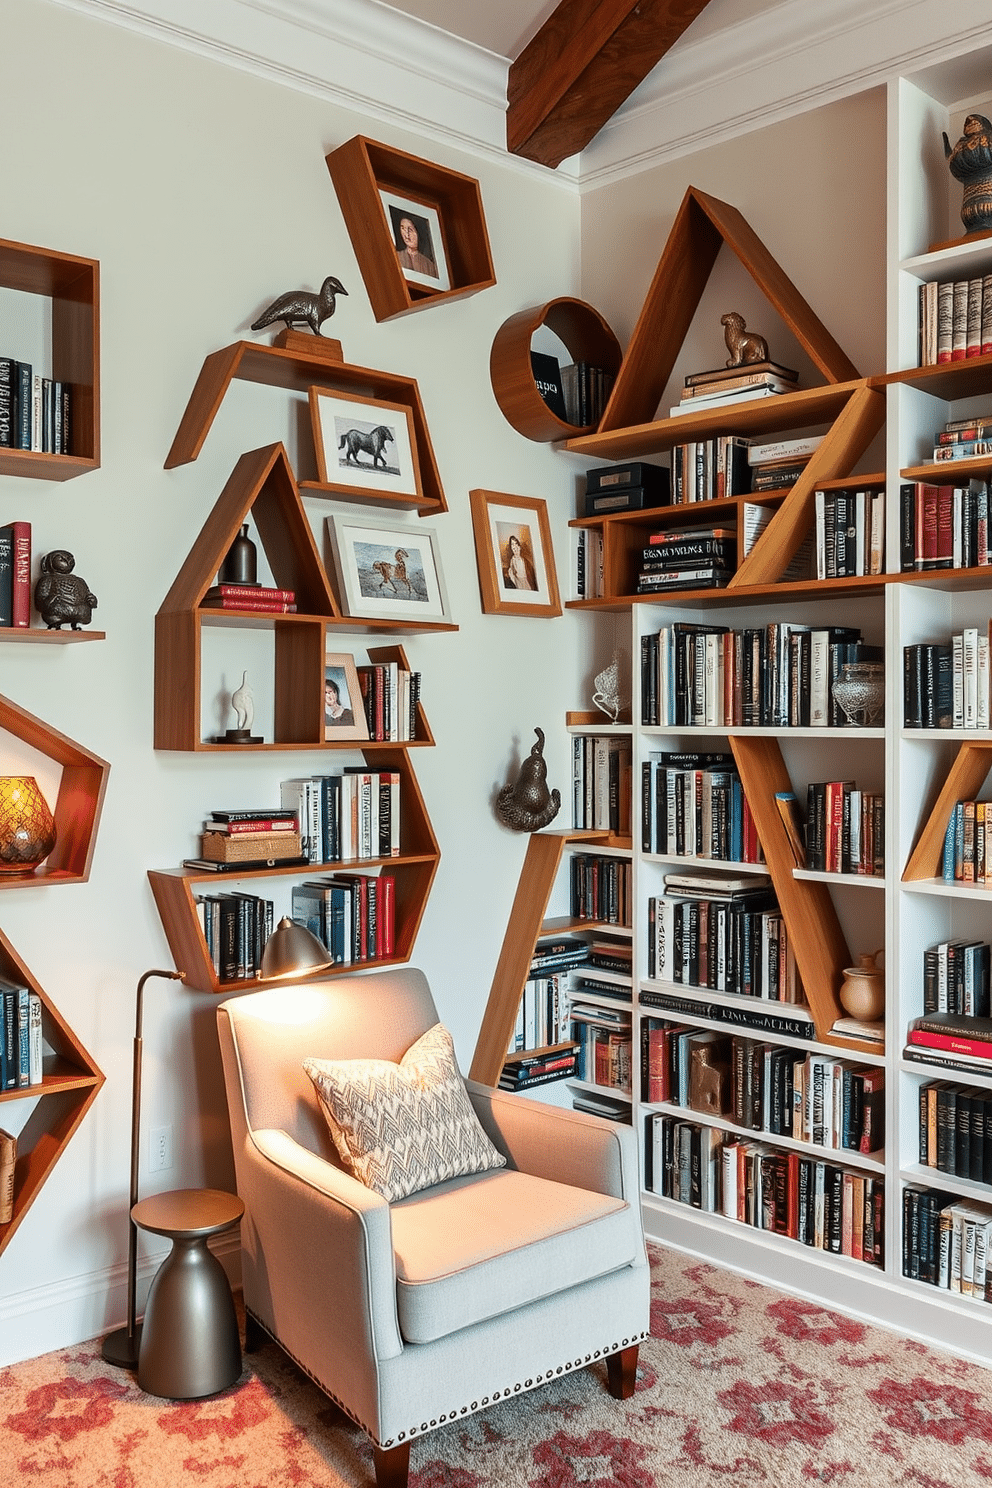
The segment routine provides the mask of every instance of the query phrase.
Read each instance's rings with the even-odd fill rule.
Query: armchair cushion
[[[396,1270],[397,1312],[402,1336],[407,1343],[426,1343],[634,1263],[641,1253],[639,1215],[624,1200],[508,1169],[462,1178],[412,1196],[390,1207]]]
[[[450,1033],[438,1022],[410,1046],[398,1064],[383,1059],[303,1060],[303,1068],[312,1081],[340,1158],[350,1173],[390,1203],[452,1178],[503,1167],[506,1161],[486,1135],[474,1111],[458,1069]]]

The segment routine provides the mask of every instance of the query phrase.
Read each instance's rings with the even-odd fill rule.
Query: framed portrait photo
[[[394,619],[409,623],[450,621],[441,563],[437,533],[429,527],[375,521],[363,516],[332,515],[326,520],[338,583],[340,606],[347,617]]]
[[[355,661],[351,654],[333,652],[327,649],[324,663],[324,737],[326,741],[368,740],[369,733]]]
[[[562,611],[546,504],[543,500],[476,489],[470,492],[470,497],[483,612],[489,614],[514,614],[549,617],[561,615]]]
[[[441,218],[435,206],[380,188],[379,192],[398,265],[407,283],[440,292],[449,290],[451,283]]]
[[[423,500],[423,496],[412,413],[408,406],[380,401],[313,385],[308,391],[320,483],[345,492],[361,495],[373,493]]]

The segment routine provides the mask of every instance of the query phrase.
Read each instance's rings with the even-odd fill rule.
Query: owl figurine
[[[67,623],[73,631],[90,622],[98,602],[83,579],[73,573],[75,558],[68,550],[55,550],[43,556],[40,563],[41,573],[34,589],[34,603],[48,628],[57,630]]]

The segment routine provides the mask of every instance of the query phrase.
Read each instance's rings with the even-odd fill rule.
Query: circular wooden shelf
[[[530,359],[532,337],[540,327],[546,326],[563,342],[573,362],[587,362],[603,368],[615,376],[622,360],[622,352],[616,336],[599,313],[583,301],[563,297],[517,313],[506,320],[496,333],[490,355],[490,376],[495,397],[504,417],[522,436],[538,442],[550,442],[566,439],[594,426],[576,426],[559,419],[545,403],[536,387]]]

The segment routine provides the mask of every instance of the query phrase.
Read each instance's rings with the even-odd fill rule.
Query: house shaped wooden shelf
[[[32,873],[22,876],[0,875],[0,891],[46,884],[79,883],[88,879],[110,765],[5,697],[0,697],[0,727],[61,766],[61,775],[56,802],[52,808],[57,836],[55,847],[43,864]]]
[[[99,265],[98,261],[0,239],[0,287],[41,296],[51,300],[51,377],[70,386],[70,452],[63,454],[8,448],[0,448],[0,473],[61,482],[100,467]],[[11,354],[8,348],[0,348],[0,354]]]
[[[311,387],[325,387],[408,406],[413,424],[423,494],[420,500],[396,498],[386,504],[409,506],[424,515],[448,510],[417,382],[413,378],[344,363],[340,342],[284,329],[271,345],[240,341],[206,357],[164,466],[168,469],[196,460],[232,380],[238,379],[306,394]],[[336,500],[359,499],[315,481],[301,484],[310,495],[330,497]],[[367,495],[363,499],[383,504],[380,497]]]
[[[477,293],[496,283],[479,184],[476,180],[362,136],[356,136],[325,157],[376,320],[380,322],[419,309]],[[401,199],[433,208],[439,218],[451,287],[442,290],[406,280],[399,264],[393,241],[393,231],[379,191],[386,191]]]
[[[14,1133],[17,1143],[12,1220],[0,1226],[0,1253],[3,1252],[101,1088],[104,1077],[4,935],[0,931],[0,977],[37,993],[41,1000],[44,1053],[42,1084],[0,1092],[0,1125],[6,1127],[3,1108],[4,1102],[34,1103],[23,1127]]]

